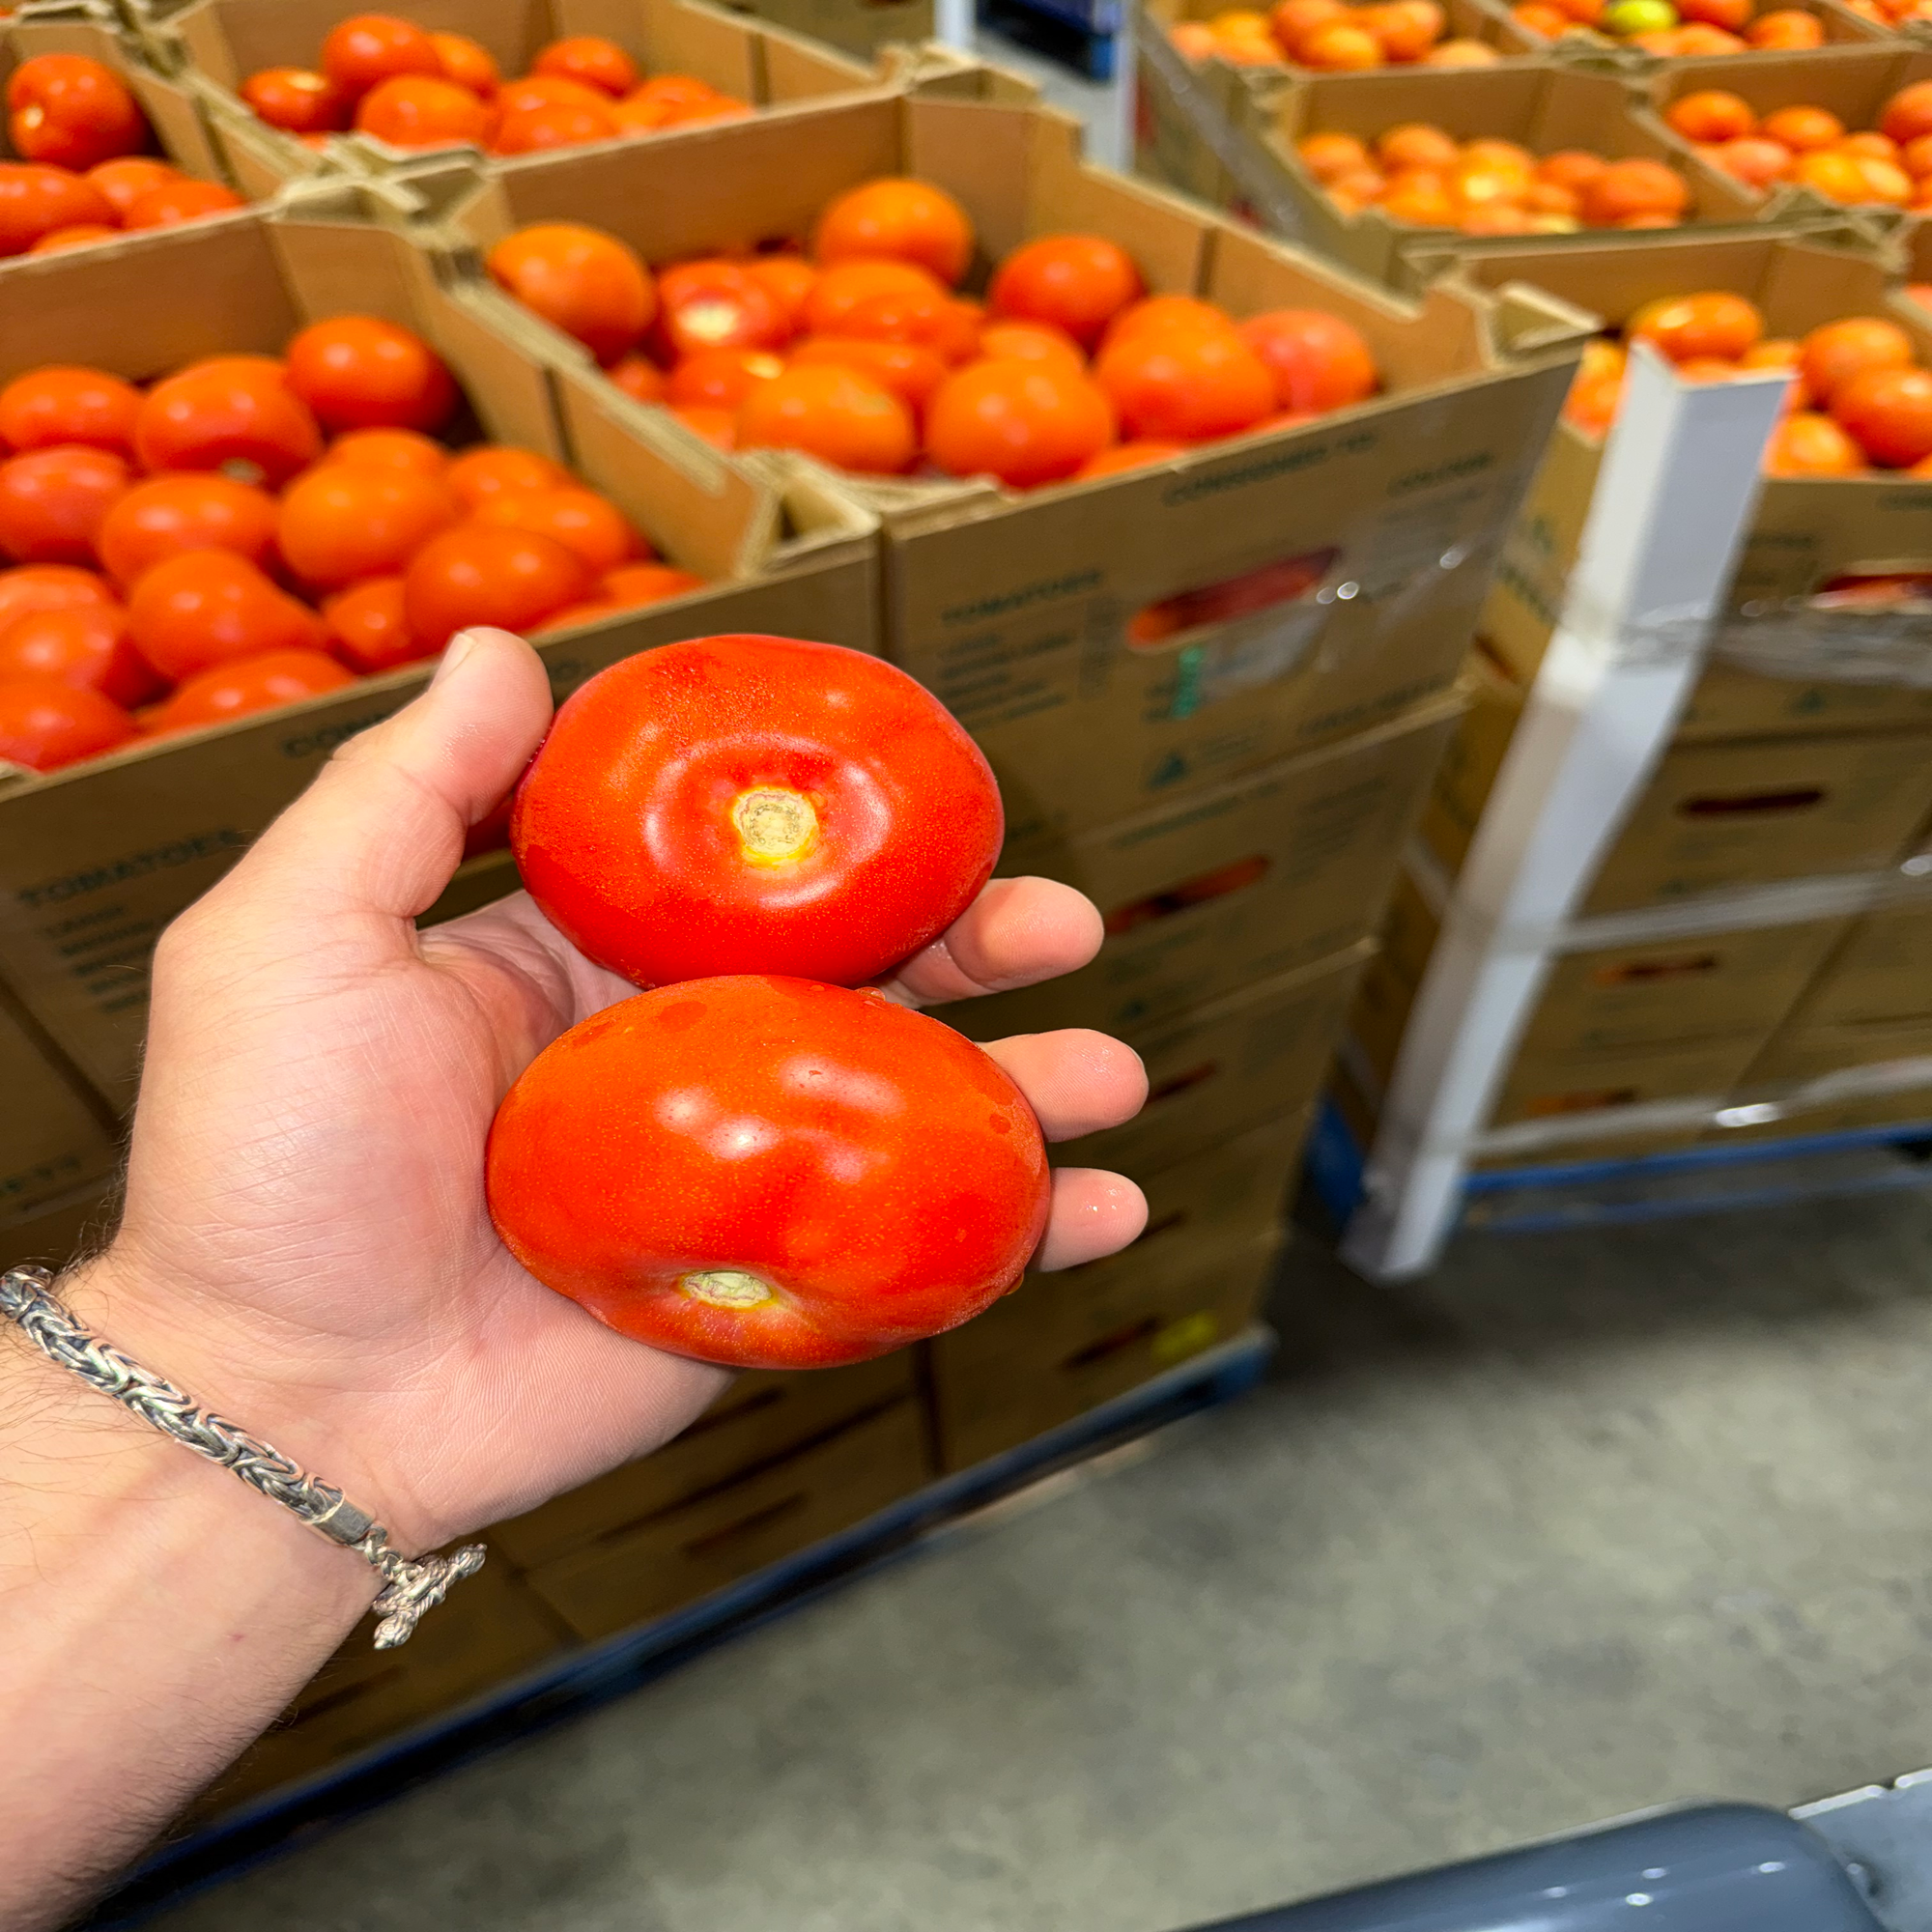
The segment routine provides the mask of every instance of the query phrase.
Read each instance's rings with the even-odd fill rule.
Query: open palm
[[[497,1241],[484,1204],[482,1148],[498,1100],[527,1063],[565,1028],[636,990],[579,955],[524,895],[420,934],[412,922],[448,884],[466,834],[512,785],[546,731],[552,708],[542,667],[528,646],[501,632],[458,639],[430,691],[385,724],[353,740],[227,877],[162,938],[121,1234],[75,1293],[118,1344],[323,1473],[387,1523],[401,1548],[426,1548],[526,1508],[669,1437],[715,1396],[724,1372],[620,1338],[526,1273]],[[952,999],[1045,979],[1085,962],[1100,939],[1094,908],[1070,888],[1032,879],[994,882],[947,935],[904,967],[888,990],[911,1002]],[[1049,1139],[1072,1137],[1130,1117],[1145,1094],[1138,1059],[1101,1035],[1071,1032],[1011,1039],[990,1049],[1028,1095]],[[1038,1265],[1064,1265],[1119,1248],[1139,1231],[1145,1210],[1137,1188],[1118,1176],[1062,1170]]]

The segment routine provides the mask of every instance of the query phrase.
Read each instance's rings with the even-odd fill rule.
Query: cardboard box
[[[1785,879],[1882,869],[1905,852],[1932,805],[1932,733],[1896,732],[1681,742],[1667,748],[1578,909],[1585,913],[1605,912]],[[1494,659],[1480,651],[1471,656],[1467,684],[1471,710],[1440,770],[1421,824],[1423,839],[1452,872],[1465,856],[1524,701],[1524,691]]]
[[[1056,1165],[1096,1166],[1141,1177],[1270,1118],[1311,1103],[1321,1087],[1354,986],[1375,947],[1364,940],[1336,955],[1281,975],[1127,1037],[1146,1065],[1150,1095],[1140,1115],[1122,1125],[1060,1144],[1052,1150]]]
[[[1893,1062],[1932,1058],[1932,1014],[1900,1019],[1820,1023],[1802,1006],[1788,1024],[1779,1030],[1742,1074],[1740,1086],[1747,1094],[1813,1081],[1846,1069]]]
[[[1153,0],[1136,12],[1136,170],[1215,206],[1252,214],[1223,156],[1240,140],[1243,90],[1273,85],[1294,72],[1310,72],[1284,61],[1272,66],[1236,66],[1221,59],[1190,60],[1172,43],[1169,30],[1182,21],[1207,21],[1225,10],[1218,0]],[[1519,25],[1503,7],[1481,0],[1446,0],[1443,38],[1477,41],[1494,46],[1505,59],[1539,55],[1547,43]]]
[[[379,1653],[372,1647],[373,1619],[366,1618],[295,1702],[283,1720],[249,1748],[195,1807],[189,1822],[203,1821],[267,1790],[314,1775],[385,1738],[475,1697],[529,1669],[569,1644],[569,1634],[500,1559],[491,1559],[479,1573],[459,1584],[404,1647]]]
[[[756,1372],[743,1375],[684,1433],[659,1449],[515,1519],[492,1526],[491,1545],[520,1569],[527,1570],[644,1520],[676,1504],[784,1460],[856,1420],[915,1395],[912,1355],[904,1350],[870,1362],[817,1372]]]
[[[874,87],[886,78],[875,65],[703,0],[415,0],[408,16],[427,29],[460,31],[487,46],[506,78],[524,75],[544,44],[566,36],[596,33],[624,46],[644,73],[689,73],[758,108]],[[212,89],[213,135],[232,173],[259,180],[259,193],[316,172],[317,155],[300,141],[257,120],[238,97],[244,78],[266,67],[316,67],[325,36],[343,19],[367,10],[357,0],[197,0],[146,31],[162,59],[192,68]],[[410,170],[458,154],[491,170],[522,167],[534,156],[482,156],[475,149],[402,150],[355,134],[338,141],[337,165]]]
[[[1210,791],[1076,838],[1058,850],[1009,849],[1001,869],[1042,872],[1073,884],[1095,899],[1109,929],[1098,958],[1082,970],[1045,984],[938,1009],[939,1015],[977,1040],[1073,1025],[1129,1034],[1250,984],[1344,952],[1374,929],[1406,838],[1457,709],[1451,701],[1437,700],[1359,737],[1290,759]]]
[[[1486,137],[1513,139],[1539,154],[1582,147],[1614,158],[1642,157],[1662,160],[1683,172],[1691,192],[1690,220],[1706,234],[1755,224],[1764,213],[1762,200],[1734,180],[1699,163],[1659,119],[1648,99],[1618,72],[1587,72],[1554,60],[1468,69],[1395,69],[1297,79],[1249,95],[1249,137],[1270,168],[1270,183],[1293,210],[1306,243],[1394,288],[1419,288],[1479,239],[1395,222],[1374,208],[1346,214],[1308,173],[1295,148],[1302,136],[1319,131],[1345,131],[1368,140],[1400,122],[1423,121],[1441,127],[1458,139]],[[1598,230],[1512,241],[1526,255],[1560,254],[1579,244],[1626,244],[1635,235]]]
[[[123,39],[110,9],[88,4],[88,0],[62,0],[62,4],[42,4],[0,21],[0,94],[21,62],[45,54],[82,55],[105,65],[124,81],[148,118],[161,155],[182,171],[195,178],[234,185],[220,158],[195,89],[158,71]],[[0,121],[0,158],[19,159]],[[0,264],[0,269],[12,273],[25,258],[12,258]]]
[[[531,1571],[526,1579],[532,1592],[580,1637],[593,1640],[685,1605],[862,1520],[929,1480],[931,1464],[920,1405],[908,1397],[856,1422],[781,1462],[745,1475]]]
[[[425,333],[457,372],[485,436],[556,455],[618,502],[671,560],[719,581],[703,590],[546,639],[541,648],[559,698],[603,666],[648,646],[705,632],[766,631],[822,638],[868,650],[876,643],[876,554],[871,523],[860,509],[801,477],[779,481],[636,435],[589,396],[573,397],[567,433],[550,379],[465,299],[436,283],[430,259],[398,232],[367,221],[368,190],[292,191],[283,206],[13,264],[0,279],[0,381],[45,361],[87,362],[143,379],[217,349],[275,353],[304,321],[351,310],[382,314]],[[130,1098],[145,1012],[147,963],[159,929],[218,878],[341,742],[397,709],[423,687],[432,667],[425,663],[228,725],[148,743],[43,777],[0,778],[0,976],[84,1075],[118,1106]]]
[[[1932,1017],[1932,905],[1915,904],[1878,912],[1855,923],[1805,991],[1803,1010],[1807,1023],[1831,1027],[1911,1022]]]
[[[1296,429],[1204,446],[1161,468],[1016,496],[989,483],[830,479],[884,519],[888,653],[943,699],[984,748],[1002,782],[1015,838],[1072,835],[1381,722],[1450,682],[1499,540],[1568,379],[1577,318],[1529,297],[1400,303],[1228,222],[1079,160],[1077,129],[1058,114],[992,100],[857,99],[620,150],[561,152],[483,187],[449,218],[478,250],[531,220],[579,219],[615,231],[651,261],[806,234],[825,200],[867,177],[913,171],[953,191],[975,218],[984,270],[1029,236],[1071,227],[1110,234],[1131,250],[1152,289],[1201,293],[1241,315],[1280,305],[1322,305],[1351,318],[1370,339],[1392,387],[1385,397]],[[554,360],[599,391],[611,389],[574,344],[549,330]],[[679,187],[695,175],[710,184],[701,200]]]
[[[24,1218],[0,1221],[0,1272],[27,1264],[42,1265],[56,1273],[82,1256],[97,1251],[112,1232],[118,1216],[118,1196],[112,1191],[89,1184]]]
[[[0,990],[0,1228],[28,1220],[82,1190],[98,1190],[118,1165],[120,1147],[113,1115],[60,1058],[37,1026]]]
[[[859,55],[872,55],[891,44],[912,45],[928,41],[936,31],[934,0],[727,0],[733,11],[755,16],[790,31]]]
[[[1291,1181],[1297,1174],[1313,1110],[1305,1105],[1140,1179],[1149,1203],[1149,1222],[1136,1241],[1116,1254],[1064,1270],[1027,1274],[1017,1288],[972,1321],[931,1341],[934,1356],[956,1368],[988,1365],[1079,1347],[1111,1332],[1141,1310],[1148,1295],[1221,1258],[1242,1254],[1279,1232]]]
[[[1817,639],[1815,675],[1771,677],[1731,663],[1758,635],[1789,629],[1791,606],[1843,574],[1918,562],[1932,569],[1932,481],[1883,475],[1842,479],[1766,478],[1748,530],[1711,665],[1692,694],[1680,731],[1686,738],[1923,726],[1932,721],[1932,690],[1834,681],[1830,675],[1834,634],[1855,641],[1861,621],[1854,612],[1833,623],[1816,612],[1801,613]],[[1772,335],[1796,336],[1847,314],[1889,314],[1915,336],[1921,361],[1932,361],[1932,310],[1895,300],[1889,263],[1840,221],[1803,235],[1707,237],[1686,232],[1609,241],[1585,236],[1556,252],[1493,242],[1465,248],[1457,256],[1457,282],[1493,292],[1531,278],[1538,287],[1618,327],[1649,300],[1712,288],[1743,294],[1761,306]],[[1479,628],[1495,652],[1524,683],[1533,676],[1557,616],[1596,484],[1604,444],[1561,420],[1509,541]]]
[[[1117,1321],[1106,1332],[1077,1338],[1056,1324],[1042,1325],[1026,1353],[986,1362],[956,1360],[947,1336],[932,1344],[933,1390],[941,1466],[949,1474],[1013,1448],[1236,1336],[1256,1319],[1275,1269],[1281,1244],[1267,1234],[1169,1276],[1150,1281],[1110,1308]]]

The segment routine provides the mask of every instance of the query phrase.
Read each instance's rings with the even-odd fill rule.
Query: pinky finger
[[[1031,1264],[1041,1272],[1062,1269],[1115,1253],[1138,1236],[1147,1222],[1147,1204],[1140,1188],[1125,1177],[1100,1170],[1068,1167],[1054,1172],[1051,1211],[1046,1233]]]

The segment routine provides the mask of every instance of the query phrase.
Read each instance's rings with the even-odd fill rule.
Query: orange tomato
[[[379,427],[352,431],[331,440],[320,460],[325,464],[353,463],[360,466],[401,469],[431,478],[440,477],[450,461],[447,450],[428,437],[409,429]]]
[[[1110,323],[1101,340],[1102,351],[1129,340],[1171,330],[1231,332],[1236,327],[1230,316],[1218,306],[1188,296],[1165,295],[1142,298],[1122,310]]]
[[[1359,172],[1369,165],[1369,152],[1365,144],[1355,136],[1337,132],[1320,132],[1303,137],[1296,145],[1297,155],[1316,181],[1324,185],[1348,175]]]
[[[1859,157],[1829,149],[1801,153],[1794,159],[1788,178],[1793,182],[1809,188],[1823,197],[1841,204],[1857,204],[1868,199],[1868,185]]]
[[[1423,56],[1421,64],[1432,67],[1477,67],[1496,64],[1502,57],[1497,48],[1474,38],[1457,38],[1443,41]]]
[[[1742,137],[1722,144],[1712,157],[1714,163],[1748,185],[1761,188],[1788,175],[1794,158],[1793,151],[1780,142],[1758,135]]]
[[[1380,382],[1370,345],[1350,323],[1327,311],[1309,309],[1278,309],[1249,318],[1239,326],[1241,335],[1272,375],[1278,406],[1292,412],[1317,413],[1357,403],[1376,393]]]
[[[128,491],[132,472],[125,457],[79,442],[37,449],[0,462],[0,549],[15,562],[83,564],[94,561],[96,536],[111,505]]]
[[[1757,128],[1757,114],[1743,98],[1725,89],[1705,89],[1690,93],[1671,102],[1664,112],[1665,121],[1676,132],[1696,143],[1719,143],[1753,134]]]
[[[1562,9],[1547,0],[1520,0],[1510,11],[1515,23],[1528,32],[1547,38],[1555,38],[1568,31],[1574,23]]]
[[[147,569],[129,592],[128,611],[131,639],[143,657],[168,678],[178,680],[220,663],[280,648],[320,648],[327,637],[318,613],[278,588],[256,565],[227,551],[212,550],[174,555]]]
[[[1764,14],[1752,21],[1744,35],[1747,45],[1756,50],[1804,50],[1825,45],[1826,34],[1822,22],[1809,13],[1795,8]]]
[[[839,469],[869,473],[895,474],[908,468],[918,447],[912,413],[896,394],[869,377],[840,365],[789,367],[782,375],[750,393],[735,417],[738,447],[780,447],[799,449]]]
[[[25,159],[83,171],[108,159],[133,154],[148,142],[149,125],[129,90],[112,69],[90,56],[63,53],[31,56],[14,69],[8,80],[9,131],[14,151]]]
[[[884,178],[867,182],[836,197],[822,212],[812,236],[812,253],[821,266],[853,259],[892,259],[914,263],[950,287],[958,285],[971,262],[975,239],[972,223],[959,204],[944,191],[917,179]]]
[[[1168,28],[1168,41],[1182,56],[1191,62],[1206,60],[1217,50],[1217,37],[1205,22],[1182,20]]]
[[[1846,131],[1842,122],[1827,109],[1813,105],[1793,105],[1775,110],[1764,117],[1759,131],[1768,138],[1776,140],[1797,154],[1832,147],[1843,138]]]
[[[601,596],[620,608],[631,608],[660,601],[705,587],[706,580],[692,573],[661,562],[623,565],[606,574],[598,585]]]
[[[1829,409],[1841,386],[1868,369],[1908,369],[1917,359],[1912,337],[1896,324],[1877,317],[1847,317],[1820,327],[1802,338],[1800,363],[1811,395]]]
[[[320,63],[325,75],[352,98],[357,98],[385,79],[401,74],[441,75],[442,66],[429,35],[408,20],[388,14],[365,14],[341,20],[324,39]]]
[[[1634,215],[1681,216],[1690,203],[1690,190],[1684,178],[1662,162],[1642,156],[1612,161],[1582,192],[1584,218],[1595,225],[1610,225]]]
[[[449,371],[426,341],[410,329],[374,316],[347,315],[310,325],[292,337],[286,349],[287,384],[327,430],[388,428],[426,431],[440,426],[455,410],[460,396]]]
[[[1429,123],[1411,122],[1393,125],[1375,139],[1374,152],[1377,163],[1391,174],[1409,169],[1446,170],[1455,167],[1461,158],[1461,146],[1440,128]]]
[[[1739,35],[1712,25],[1694,22],[1677,28],[1675,38],[1675,53],[1679,58],[1727,56],[1747,51],[1747,44]]]
[[[366,579],[324,600],[320,610],[335,654],[364,675],[384,671],[429,654],[409,629],[404,609],[404,579],[398,574]]]
[[[1297,43],[1294,58],[1303,65],[1325,71],[1366,71],[1385,64],[1381,44],[1373,34],[1346,19],[1326,22],[1303,36]]]
[[[919,343],[863,338],[813,337],[798,345],[791,353],[790,367],[835,365],[852,369],[872,379],[896,395],[918,418],[948,375],[948,363],[933,351]],[[1073,365],[1084,374],[1084,365]]]
[[[1303,37],[1319,27],[1347,17],[1349,10],[1342,0],[1280,0],[1268,17],[1269,31],[1282,49],[1292,56]]]
[[[425,651],[440,649],[456,632],[471,626],[491,625],[522,633],[566,606],[584,600],[594,580],[577,554],[552,537],[537,532],[468,523],[438,535],[414,554],[404,573],[404,603],[409,629]]]
[[[429,36],[443,75],[486,100],[494,96],[500,82],[500,71],[496,58],[480,42],[459,33],[432,31]]]
[[[111,504],[96,534],[96,549],[105,570],[121,586],[131,584],[145,572],[167,557],[202,550],[224,550],[259,564],[269,556],[274,536],[277,506],[266,492],[220,474],[181,473],[138,480]]]
[[[324,134],[348,129],[354,117],[355,101],[353,95],[320,72],[294,67],[278,67],[258,71],[241,81],[239,91],[244,102],[258,118],[272,127],[297,134]]]
[[[1580,366],[1568,393],[1562,412],[1564,419],[1590,436],[1603,437],[1612,424],[1620,405],[1627,365],[1627,355],[1620,346],[1597,339],[1585,344]]]
[[[732,452],[737,446],[737,412],[704,405],[672,406],[669,412],[694,434],[722,451]]]
[[[1831,414],[1873,462],[1893,469],[1908,469],[1932,456],[1932,371],[1919,368],[1877,368],[1861,371],[1837,386],[1831,399]]]
[[[0,683],[0,760],[44,773],[117,748],[136,735],[135,720],[100,693],[53,677],[29,677]]]
[[[275,538],[281,555],[298,579],[319,589],[334,589],[361,578],[397,572],[425,541],[459,519],[459,504],[440,480],[399,469],[324,462],[294,481],[280,498]]]
[[[1561,186],[1580,195],[1606,171],[1609,164],[1605,157],[1591,152],[1578,150],[1562,150],[1551,153],[1539,160],[1534,171],[1534,179],[1541,184]]]
[[[1625,327],[1628,338],[1648,340],[1674,363],[1712,358],[1736,361],[1762,336],[1765,321],[1755,305],[1741,297],[1721,292],[1709,292],[1658,299],[1639,308]]]
[[[84,177],[60,168],[39,163],[0,161],[0,257],[20,254],[46,234],[62,228],[84,224],[112,225],[119,217],[102,192]]]
[[[610,381],[627,395],[640,402],[656,402],[665,399],[668,379],[665,372],[642,352],[632,352],[607,367],[605,372]],[[745,352],[704,352],[709,353],[737,354]]]
[[[1459,218],[1460,208],[1446,179],[1439,171],[1409,167],[1391,179],[1376,204],[1389,219],[1426,227],[1453,227]]]
[[[160,694],[163,681],[134,648],[130,639],[126,611],[114,604],[95,603],[66,609],[27,612],[0,626],[0,685],[23,677],[48,677],[95,691],[125,708],[146,703]]]
[[[397,148],[415,149],[460,144],[484,146],[494,119],[486,104],[467,88],[440,76],[403,74],[381,81],[358,100],[353,117],[355,129]]]
[[[0,632],[19,618],[33,612],[117,603],[112,590],[96,572],[71,566],[41,565],[0,570]]]
[[[504,116],[551,106],[581,107],[609,112],[611,105],[610,99],[602,91],[576,80],[556,75],[533,75],[517,78],[501,85],[495,97],[495,104]]]
[[[314,415],[274,366],[254,358],[217,357],[195,363],[156,384],[144,397],[134,422],[133,442],[142,466],[152,470],[215,470],[276,487],[320,456],[323,439]]]
[[[1715,26],[1736,34],[1742,32],[1752,17],[1755,0],[1677,0],[1676,9],[1682,21]]]
[[[650,556],[650,547],[612,502],[580,484],[527,493],[499,493],[470,513],[480,526],[537,533],[553,539],[577,555],[592,573],[600,575],[626,562]]]
[[[852,305],[831,336],[842,339],[864,339],[918,345],[926,348],[947,363],[961,363],[978,355],[984,311],[972,300],[922,293],[872,296]]]
[[[478,444],[463,451],[450,460],[442,481],[465,509],[472,510],[497,494],[519,494],[570,485],[574,480],[562,466],[530,450],[493,444]]]
[[[587,102],[547,103],[504,111],[497,121],[489,151],[499,156],[514,156],[544,152],[615,138],[625,130],[612,105],[601,99]]]
[[[792,329],[776,298],[744,265],[722,258],[680,263],[662,270],[659,279],[660,311],[653,341],[670,362],[711,349],[777,349],[787,341]]]
[[[86,172],[86,181],[107,200],[116,219],[124,218],[134,201],[149,189],[176,183],[184,179],[180,171],[168,163],[147,156],[134,156],[108,160]]]
[[[808,334],[845,334],[852,311],[867,301],[882,297],[922,297],[940,303],[948,298],[947,286],[925,269],[905,261],[847,261],[822,268],[804,300],[798,319]]]
[[[1879,129],[1902,148],[1932,133],[1932,81],[1921,80],[1906,86],[1890,97],[1882,109],[1879,119]]]
[[[18,452],[62,443],[80,443],[131,456],[133,421],[141,401],[140,392],[120,378],[88,366],[43,365],[0,387],[0,444]]]
[[[1143,282],[1134,262],[1115,243],[1097,236],[1053,235],[1031,241],[1005,258],[988,286],[988,308],[994,317],[1043,322],[1059,327],[1084,349],[1091,350],[1111,320],[1143,294]]]
[[[1115,414],[1106,393],[1084,373],[1055,363],[1009,359],[982,361],[949,376],[932,399],[927,419],[927,451],[938,468],[955,476],[990,474],[1010,487],[1024,490],[1065,479],[1116,440]]]
[[[1366,27],[1378,41],[1387,61],[1406,64],[1419,60],[1440,38],[1445,21],[1444,11],[1433,0],[1388,0],[1388,4],[1358,10],[1357,23]]]
[[[624,95],[637,86],[640,77],[632,57],[615,42],[598,35],[580,35],[554,41],[542,48],[531,65],[531,73],[573,79],[613,97]]]
[[[244,205],[242,197],[218,183],[184,178],[155,185],[133,198],[122,218],[123,228],[133,231],[173,226],[238,210]]]
[[[1768,474],[1786,477],[1857,475],[1865,466],[1860,446],[1827,414],[1802,411],[1786,414],[1776,427],[1767,448],[1764,467]]]
[[[495,280],[518,300],[563,332],[582,343],[601,363],[613,362],[637,345],[657,311],[657,293],[650,274],[633,249],[616,238],[579,223],[537,223],[515,232],[489,251],[486,265]]]
[[[52,231],[39,239],[26,252],[30,255],[43,255],[115,238],[121,231],[103,224],[79,224]]]
[[[986,325],[980,334],[979,351],[983,357],[1053,362],[1084,372],[1087,361],[1078,345],[1065,330],[1045,323],[995,321]]]
[[[1101,451],[1087,461],[1075,473],[1074,481],[1087,481],[1166,462],[1187,453],[1189,445],[1175,441],[1142,439],[1117,444]]]
[[[682,405],[696,404],[734,410],[751,389],[783,372],[784,359],[768,350],[725,348],[701,351],[683,359],[662,385],[664,400]]]
[[[159,735],[219,724],[343,688],[354,681],[351,671],[320,649],[304,647],[268,651],[243,659],[222,663],[185,680],[167,698],[145,713],[140,724],[147,735]]]
[[[773,296],[791,329],[795,332],[801,328],[805,304],[817,279],[817,270],[799,257],[787,254],[775,254],[753,258],[745,264],[746,270]]]
[[[1231,326],[1223,329],[1169,328],[1130,332],[1104,347],[1094,366],[1094,377],[1114,404],[1124,433],[1131,438],[1197,441],[1239,433],[1261,421],[1278,407],[1275,373]]]

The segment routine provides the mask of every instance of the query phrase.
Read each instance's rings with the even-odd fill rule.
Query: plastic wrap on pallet
[[[1733,668],[1764,676],[1811,683],[1842,683],[1924,689],[1932,686],[1932,576],[1926,577],[1927,593],[1875,605],[1828,593],[1780,608],[1745,611],[1719,628],[1712,642],[1712,657]]]

